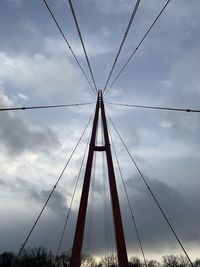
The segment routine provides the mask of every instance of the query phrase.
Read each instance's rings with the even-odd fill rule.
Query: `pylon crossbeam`
[[[95,146],[94,149],[94,151],[99,151],[100,152],[101,151],[105,152],[106,151],[106,147],[104,146]]]

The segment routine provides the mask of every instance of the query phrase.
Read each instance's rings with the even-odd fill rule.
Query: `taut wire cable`
[[[21,247],[19,252],[16,257],[16,261],[17,261],[23,250],[33,231],[47,205],[58,184],[64,173],[75,152],[82,139],[82,138],[86,131],[90,123],[93,116],[94,115],[92,115],[86,125],[81,135],[70,156],[61,173],[58,178],[49,195],[46,201],[37,217],[33,225],[24,242]]]
[[[185,255],[190,263],[192,267],[194,267],[194,265],[191,260],[182,243],[175,231],[172,225],[166,215],[155,195],[151,189],[147,181],[139,167],[129,150],[122,138],[113,121],[109,115],[108,114],[109,120],[110,118],[111,123],[123,145],[132,161],[136,168],[139,174],[146,186],[149,191],[155,202],[162,214],[166,222],[171,230],[173,234],[183,251]]]

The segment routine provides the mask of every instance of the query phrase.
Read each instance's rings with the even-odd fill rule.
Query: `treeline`
[[[37,248],[29,249],[24,249],[18,260],[16,260],[16,255],[11,252],[3,252],[0,256],[0,267],[13,267],[11,266],[18,267],[68,267],[70,258],[69,253],[64,253],[56,257],[52,253],[52,252],[42,247]],[[135,257],[131,257],[129,263],[129,267],[191,267],[191,266],[186,257],[182,255],[175,256],[173,255],[163,256],[163,259],[161,263],[155,260],[147,260],[145,265],[139,258]],[[88,255],[84,255],[82,258],[81,267],[117,267],[116,261],[116,257],[112,255],[110,256],[104,257],[97,263],[94,258]],[[193,263],[195,267],[200,267],[200,258],[197,258]]]

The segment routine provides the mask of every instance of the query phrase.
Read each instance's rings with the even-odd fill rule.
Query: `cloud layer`
[[[6,242],[0,245],[0,250],[17,250],[24,238],[72,151],[94,107],[90,106],[71,109],[25,112],[0,112],[0,154],[1,164],[0,177],[2,221],[0,223],[1,235]],[[147,110],[131,109],[106,105],[106,109],[112,118],[126,143],[147,178],[152,189],[184,244],[193,258],[197,257],[200,236],[199,227],[200,218],[198,214],[200,158],[199,150],[200,140],[199,114]],[[0,12],[1,27],[0,62],[0,107],[89,102],[95,100],[88,85],[56,28],[44,5],[39,1],[4,0]],[[200,89],[199,68],[199,46],[200,2],[195,0],[190,3],[186,0],[178,0],[171,2],[148,37],[138,51],[116,83],[106,96],[107,101],[146,105],[158,105],[185,108],[199,108]],[[86,47],[99,90],[103,87],[122,37],[135,1],[94,1],[89,0],[74,3]],[[109,127],[111,131],[127,186],[146,253],[150,256],[159,257],[163,254],[181,252],[151,197],[135,171],[109,122]],[[31,239],[29,245],[44,245],[55,251],[73,190],[87,137],[83,140],[70,165],[66,175],[50,203]],[[93,192],[90,197],[84,249],[89,252],[100,254],[104,253],[106,243],[111,247],[113,237],[110,207],[103,201],[108,199],[108,188],[104,186],[102,168],[97,160],[96,180],[92,182]],[[153,3],[142,1],[126,42],[114,72],[113,79],[163,6],[164,1],[154,0]],[[86,73],[90,77],[68,4],[64,0],[49,3]],[[127,204],[116,166],[120,201],[129,253],[140,255],[136,238]],[[73,207],[63,249],[71,249],[81,189],[80,183]]]

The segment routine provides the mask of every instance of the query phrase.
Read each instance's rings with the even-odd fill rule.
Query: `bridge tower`
[[[85,172],[83,185],[78,215],[74,238],[71,256],[70,261],[70,267],[79,267],[81,264],[81,256],[84,234],[86,216],[88,199],[90,185],[91,175],[94,153],[101,152],[106,153],[107,167],[111,200],[113,216],[114,224],[114,228],[116,244],[118,261],[119,267],[128,267],[128,262],[126,246],[121,215],[118,195],[113,164],[108,131],[105,111],[102,91],[99,91],[98,93],[96,106],[90,143],[88,155]],[[100,112],[103,126],[104,144],[103,146],[97,146],[96,141],[98,122]]]

